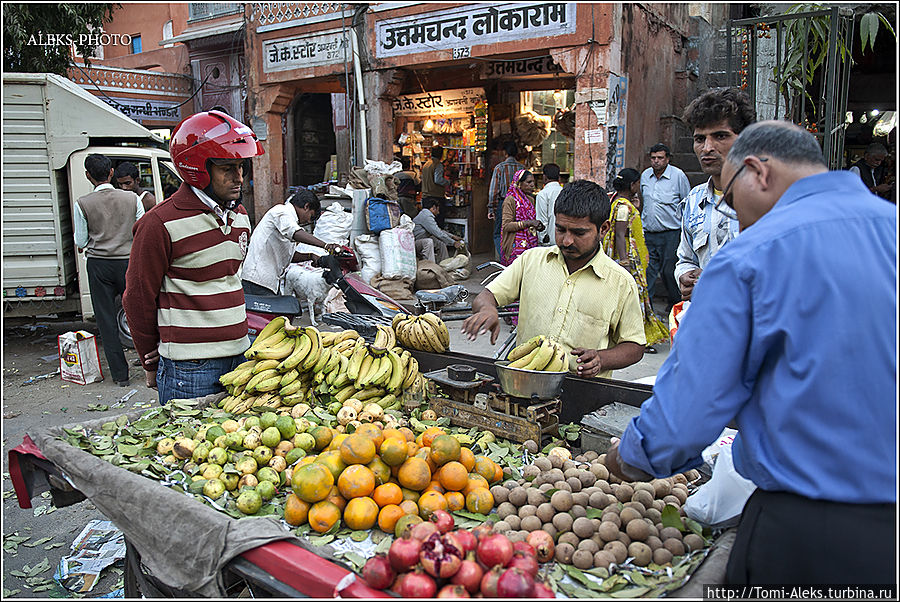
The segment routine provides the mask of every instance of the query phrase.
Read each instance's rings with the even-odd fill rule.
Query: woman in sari
[[[646,270],[648,263],[648,251],[645,243],[640,213],[636,206],[639,202],[640,174],[635,169],[627,168],[622,170],[613,182],[614,194],[611,207],[610,221],[613,225],[604,237],[603,245],[605,253],[631,273],[637,284],[644,320],[644,329],[647,342],[646,353],[655,353],[654,343],[669,339],[668,330],[654,313],[647,288],[646,277]]]
[[[509,265],[525,250],[538,246],[538,240],[536,232],[544,230],[545,225],[536,219],[536,212],[533,194],[535,189],[535,181],[531,172],[524,170],[518,170],[515,174],[510,185],[503,203],[502,216],[501,243],[501,262],[505,265]]]

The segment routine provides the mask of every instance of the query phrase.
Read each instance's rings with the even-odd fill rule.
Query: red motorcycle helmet
[[[177,171],[186,183],[203,191],[210,183],[207,167],[207,159],[246,159],[265,154],[254,132],[247,126],[224,113],[214,110],[195,114],[181,121],[175,129],[170,140],[170,154]]]

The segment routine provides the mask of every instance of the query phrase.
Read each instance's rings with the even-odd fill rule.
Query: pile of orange
[[[290,479],[293,493],[288,496],[284,514],[285,521],[295,526],[309,523],[313,530],[324,534],[341,520],[352,530],[365,530],[376,526],[392,534],[401,518],[411,515],[427,520],[435,510],[460,510],[488,514],[495,504],[489,487],[503,479],[502,467],[486,456],[478,456],[438,427],[430,427],[417,437],[409,428],[383,429],[375,424],[367,423],[359,426],[353,434],[340,434],[327,427],[318,427],[312,431],[318,454],[304,457],[293,469]]]

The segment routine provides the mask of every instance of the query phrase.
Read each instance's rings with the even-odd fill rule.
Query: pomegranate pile
[[[513,542],[503,534],[494,531],[491,523],[485,523],[471,530],[455,529],[455,519],[446,511],[436,510],[428,521],[412,525],[392,543],[387,554],[377,555],[367,561],[362,571],[363,580],[371,587],[384,590],[389,589],[404,598],[468,598],[479,594],[483,597],[498,598],[555,598],[554,591],[538,577],[540,564],[552,561],[555,554],[554,540],[545,530],[532,531],[525,541]]]

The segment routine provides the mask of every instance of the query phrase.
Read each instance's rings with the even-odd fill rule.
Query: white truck
[[[143,189],[151,191],[159,203],[182,183],[171,163],[163,140],[138,123],[117,111],[67,79],[53,74],[4,73],[2,118],[3,146],[2,172],[3,296],[5,317],[37,316],[49,314],[82,315],[85,320],[93,317],[84,254],[77,252],[74,244],[72,215],[74,202],[93,188],[85,176],[84,161],[91,152],[109,156],[114,166],[123,161],[133,162],[139,168]]]

